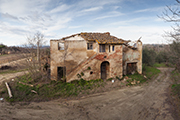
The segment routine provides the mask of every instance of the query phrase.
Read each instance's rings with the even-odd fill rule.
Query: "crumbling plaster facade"
[[[139,74],[142,74],[142,42],[140,41],[136,41],[134,44],[137,46],[134,48],[131,47],[133,46],[129,46],[123,45],[123,74],[126,75],[127,73],[128,64],[135,63],[137,68],[138,69],[136,69]]]
[[[53,80],[57,80],[58,78],[58,67],[66,67],[66,73],[65,78],[66,76],[66,82],[69,82],[73,80],[79,79],[79,74],[83,79],[87,80],[96,79],[101,79],[99,78],[106,79],[111,78],[116,76],[121,78],[125,72],[125,67],[127,63],[131,61],[136,62],[137,62],[139,67],[137,71],[142,74],[142,55],[140,58],[139,54],[141,50],[142,53],[142,44],[138,43],[139,47],[136,51],[128,47],[128,51],[124,52],[123,53],[123,48],[125,48],[124,44],[124,41],[116,43],[117,42],[110,43],[107,42],[104,44],[105,48],[105,52],[100,52],[100,48],[99,48],[101,44],[98,40],[94,39],[90,39],[90,40],[85,39],[80,35],[83,33],[75,35],[69,37],[58,40],[52,40],[50,41],[51,61],[50,70],[51,68],[51,79]],[[64,43],[64,50],[58,50],[58,47],[59,43]],[[87,46],[88,43],[92,43],[93,49],[88,49]],[[139,55],[133,55],[134,51]],[[141,62],[137,61],[141,59]]]

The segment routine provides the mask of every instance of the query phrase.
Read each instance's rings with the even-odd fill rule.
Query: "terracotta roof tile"
[[[83,38],[88,41],[97,41],[99,45],[100,44],[123,44],[129,42],[122,39],[120,39],[111,35],[110,34],[109,32],[103,33],[91,33],[81,32],[83,33],[76,34],[66,37],[62,38],[62,40],[64,40],[68,38],[73,37],[77,35],[81,36]]]
[[[105,33],[82,33],[80,34],[82,38],[83,36],[83,38],[88,41],[92,41],[92,40],[96,41],[100,44],[121,44],[126,43],[126,41],[118,38],[111,35],[110,34],[109,32]]]

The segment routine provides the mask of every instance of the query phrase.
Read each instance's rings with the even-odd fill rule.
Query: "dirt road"
[[[9,55],[1,55],[0,58],[0,64],[7,63],[14,61],[15,61],[24,57],[23,54],[11,54]]]
[[[0,84],[4,81],[6,80],[13,79],[18,76],[24,75],[25,73],[29,73],[27,71],[24,71],[20,72],[14,73],[0,74]]]
[[[0,58],[0,68],[3,66],[11,66],[10,70],[11,68],[11,70],[15,68],[12,67],[23,68],[21,67],[27,65],[26,63],[25,65],[27,58],[20,58],[20,54],[19,56],[17,55],[19,57],[16,57],[18,60],[13,60],[15,61],[8,62],[8,58],[12,57],[9,55],[4,55],[6,56],[1,56]],[[12,79],[18,76],[24,75],[24,74],[28,72],[26,71],[21,71],[23,72],[10,73],[4,74],[0,74],[0,85],[3,81],[7,80]],[[5,60],[5,62],[3,63],[1,63],[2,61],[1,60]],[[12,55],[13,57],[11,58],[15,58],[15,56],[16,55]],[[2,71],[3,72],[5,71],[1,70],[0,69],[0,73]]]
[[[78,100],[68,100],[70,101],[62,100],[56,100],[47,102],[35,103],[31,103],[27,105],[26,103],[18,103],[11,105],[6,102],[0,102],[0,120],[47,120],[99,120],[173,120],[176,118],[173,118],[170,109],[170,105],[167,101],[168,97],[167,96],[167,87],[171,84],[170,77],[170,72],[173,69],[167,68],[161,68],[162,73],[154,80],[141,86],[138,86],[116,90],[99,94],[95,94],[90,96],[87,96]]]

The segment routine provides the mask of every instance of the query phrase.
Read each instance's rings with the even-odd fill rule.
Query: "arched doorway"
[[[107,77],[109,73],[109,62],[107,61],[105,61],[101,63],[101,79],[105,80]]]

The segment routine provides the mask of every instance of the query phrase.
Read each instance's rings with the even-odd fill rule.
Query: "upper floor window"
[[[99,52],[105,52],[105,44],[100,44],[99,47]]]
[[[58,44],[58,50],[64,50],[64,43],[60,42]]]
[[[93,48],[93,43],[87,43],[87,50],[92,50]]]
[[[112,47],[112,51],[114,51],[114,44]]]

